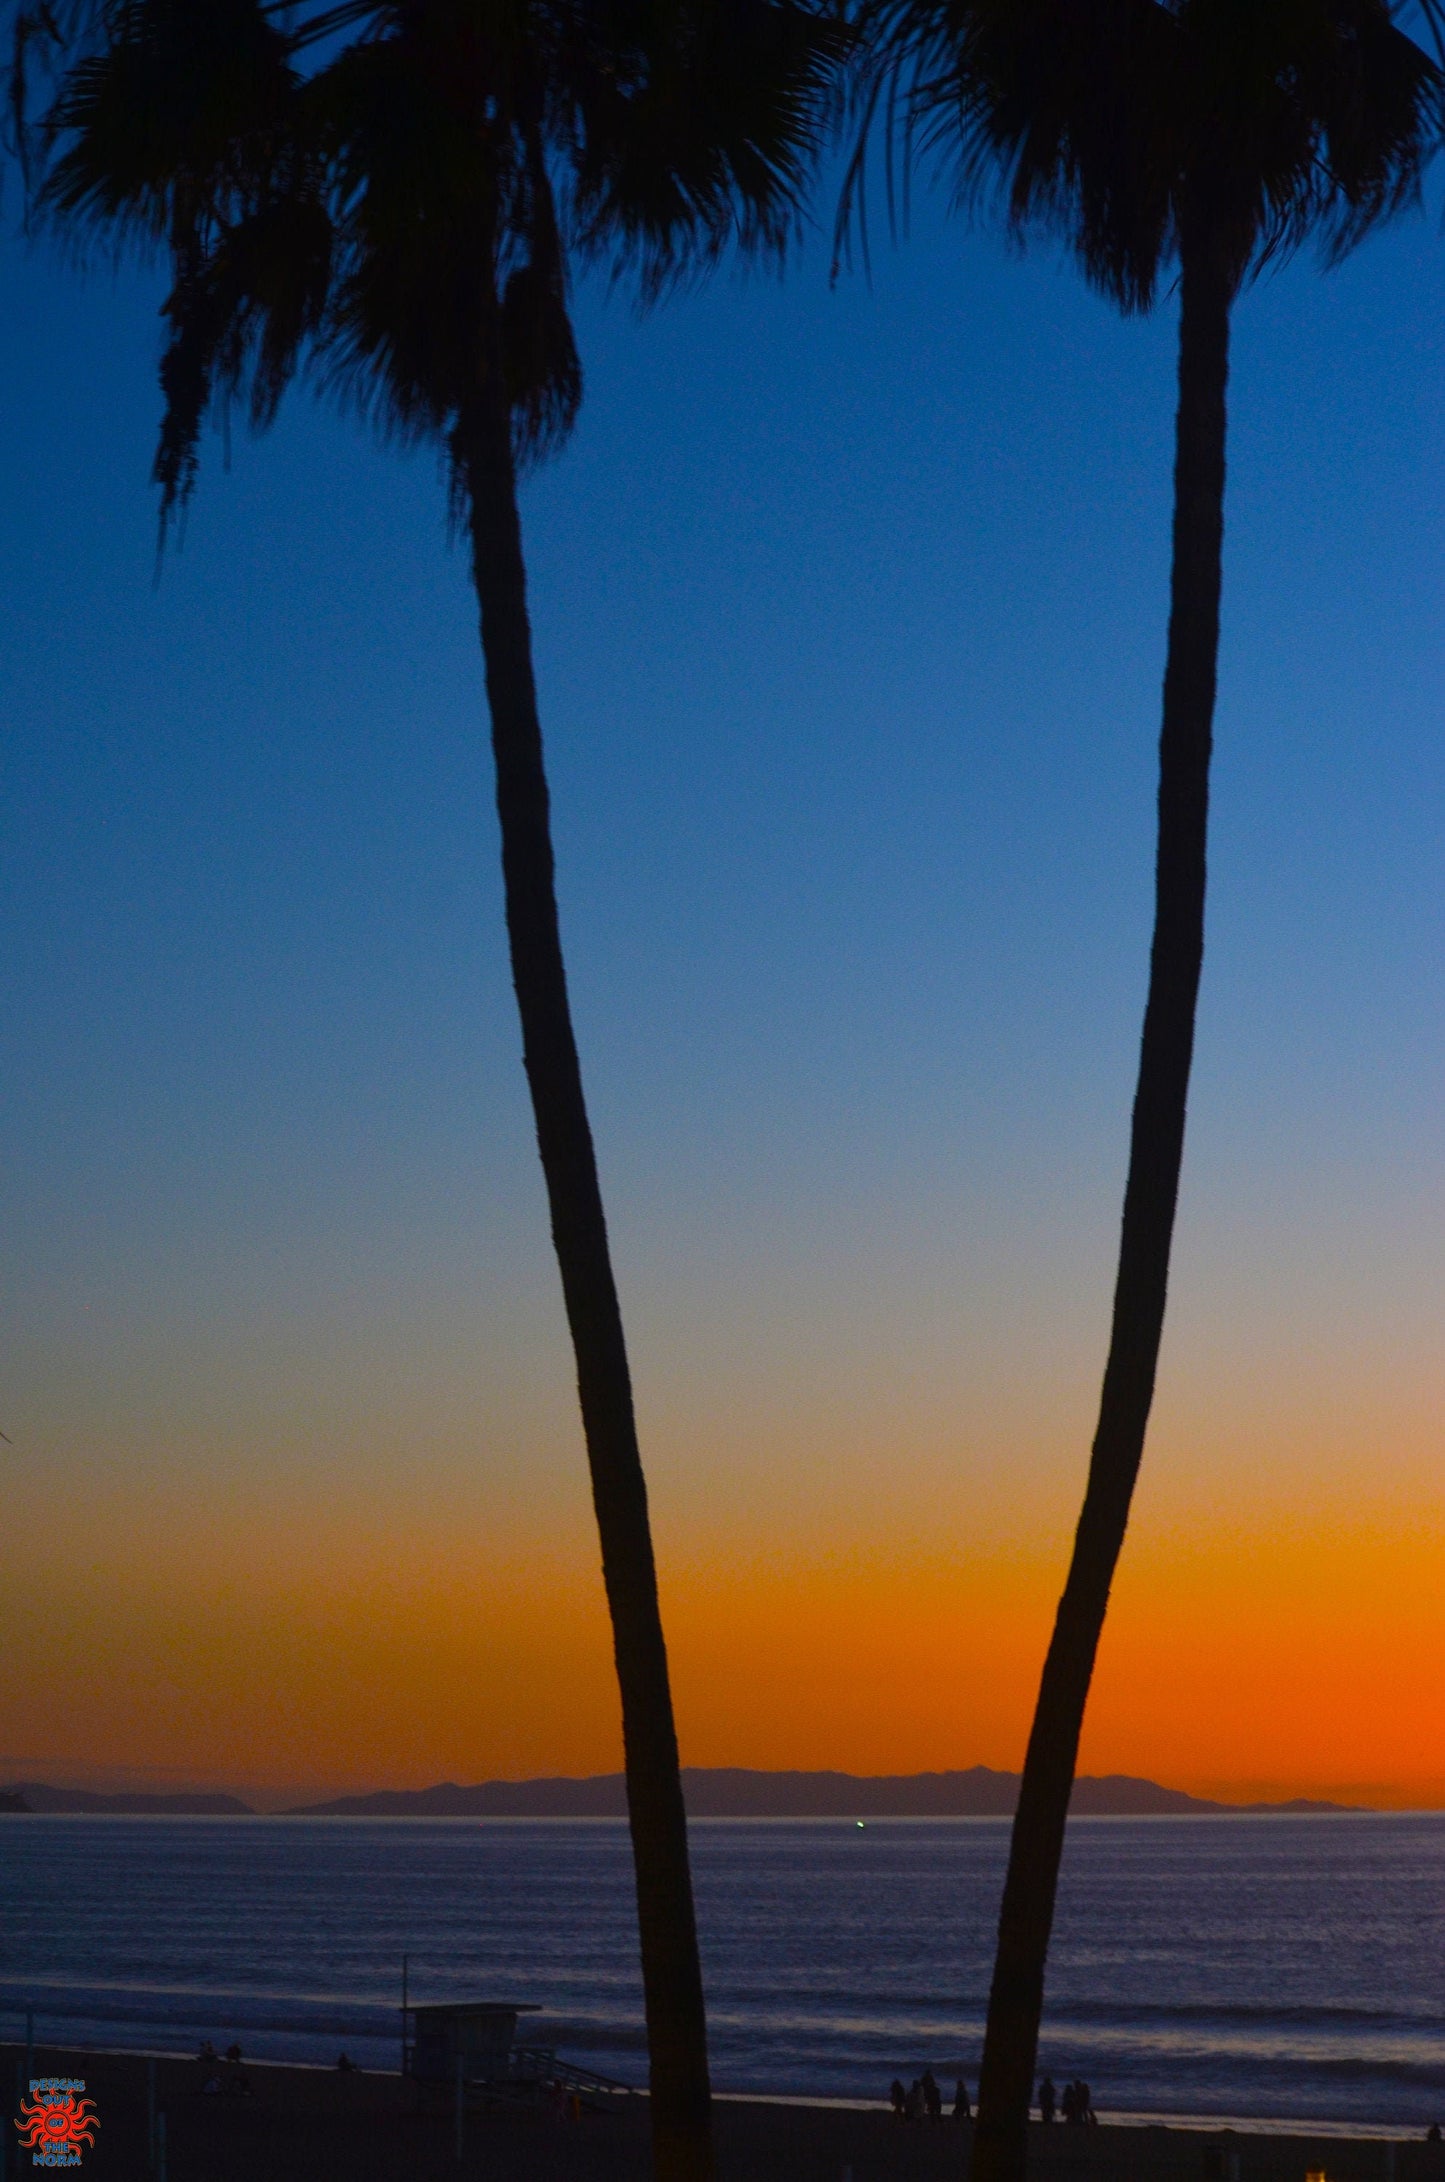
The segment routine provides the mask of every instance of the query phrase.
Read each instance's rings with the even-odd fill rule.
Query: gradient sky
[[[885,1770],[1018,1763],[1083,1477],[1104,1347],[1147,947],[1172,430],[1173,308],[1124,324],[1046,250],[1025,259],[922,208],[912,238],[830,293],[821,240],[784,283],[723,281],[640,322],[619,296],[578,299],[589,393],[573,449],[526,489],[525,518],[573,992],[633,1355],[686,1761]],[[155,280],[106,271],[83,280],[12,242],[3,251],[0,840],[0,1319],[0,1764],[10,1776],[226,1784],[259,1793],[616,1767],[620,1740],[578,1422],[507,976],[474,610],[432,457],[398,458],[301,394],[267,440],[213,441],[183,547],[154,586]],[[1305,262],[1251,292],[1237,314],[1209,942],[1175,1270],[1155,1417],[1081,1759],[1215,1792],[1352,1791],[1445,1802],[1445,741],[1445,237],[1421,217],[1326,279]]]

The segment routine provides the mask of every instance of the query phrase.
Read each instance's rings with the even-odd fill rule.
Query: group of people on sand
[[[1085,2125],[1097,2124],[1090,2087],[1083,2079],[1073,2079],[1059,2092],[1047,2075],[1038,2086],[1038,2104],[1041,2121],[1052,2124],[1060,2115],[1066,2123]],[[899,2077],[890,2086],[890,2100],[893,2113],[900,2120],[942,2119],[943,2096],[931,2069],[926,2068],[907,2090]],[[956,2082],[952,2113],[954,2120],[971,2121],[972,2109],[966,2082],[960,2077]]]
[[[201,2091],[209,2095],[249,2095],[252,2087],[241,2066],[243,2049],[234,2041],[223,2056],[218,2054],[213,2042],[208,2038],[201,2043],[196,2057],[202,2074]]]
[[[895,2078],[890,2088],[890,2100],[894,2116],[901,2120],[942,2120],[943,2098],[941,2090],[930,2068],[926,2068],[906,2092],[902,2080]],[[954,2120],[971,2120],[972,2111],[966,2084],[960,2076],[956,2082],[952,2113]]]
[[[213,2042],[208,2038],[201,2042],[196,2058],[202,2073],[202,2093],[212,2095],[249,2095],[253,2088],[241,2067],[242,2047],[234,2041],[222,2057]],[[338,2071],[344,2074],[360,2073],[359,2067],[344,2050],[339,2056],[336,2065]]]
[[[1038,2086],[1038,2102],[1041,2121],[1051,2124],[1060,2113],[1064,2121],[1071,2124],[1088,2125],[1096,2124],[1098,2118],[1093,2108],[1090,2086],[1083,2079],[1076,2079],[1066,2084],[1061,2094],[1057,2092],[1052,2080],[1046,2076]]]

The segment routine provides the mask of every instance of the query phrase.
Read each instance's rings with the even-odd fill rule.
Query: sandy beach
[[[157,2110],[165,2114],[166,2182],[484,2182],[642,2182],[648,2173],[646,2101],[638,2098],[578,2119],[467,2109],[460,2164],[456,2156],[454,2108],[445,2098],[424,2104],[399,2076],[246,2065],[248,2096],[206,2096],[195,2062],[161,2057],[155,2064]],[[1445,2147],[1424,2142],[1104,2123],[1094,2129],[1034,2126],[1032,2170],[1049,2182],[1299,2182],[1321,2170],[1331,2182],[1445,2182]],[[725,2099],[717,2103],[719,2182],[846,2182],[912,2182],[965,2174],[971,2132],[965,2124],[898,2123],[881,2103],[877,2111]],[[147,2182],[148,2064],[143,2056],[35,2050],[35,2073],[83,2077],[101,2125],[80,2172],[115,2182]],[[0,2049],[7,2095],[24,2052],[12,2045]]]

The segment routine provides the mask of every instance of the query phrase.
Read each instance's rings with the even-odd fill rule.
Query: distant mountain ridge
[[[834,1771],[766,1771],[737,1768],[684,1768],[682,1777],[688,1812],[694,1818],[766,1818],[1011,1817],[1016,1804],[1020,1776],[979,1766],[968,1770],[895,1776],[860,1776]],[[469,1787],[446,1782],[421,1790],[384,1790],[295,1807],[285,1815],[328,1817],[620,1818],[626,1815],[624,1776],[619,1774],[486,1782]],[[258,1816],[241,1798],[218,1792],[95,1791],[24,1781],[0,1790],[0,1814],[51,1813],[171,1816]],[[1077,1816],[1151,1816],[1204,1814],[1340,1812],[1364,1807],[1305,1799],[1238,1805],[1198,1798],[1139,1777],[1112,1775],[1077,1779],[1070,1809]]]
[[[840,1772],[764,1771],[736,1768],[684,1768],[682,1778],[688,1813],[695,1818],[758,1818],[1009,1817],[1015,1809],[1020,1776],[981,1766],[962,1771],[894,1776],[857,1776]],[[624,1778],[620,1774],[487,1782],[468,1787],[446,1782],[424,1790],[382,1791],[298,1807],[289,1815],[352,1817],[623,1817],[626,1813]],[[1359,1807],[1300,1798],[1277,1804],[1234,1805],[1202,1799],[1129,1775],[1078,1778],[1070,1809],[1078,1816],[1145,1816],[1251,1812],[1299,1813],[1343,1811]]]
[[[46,1783],[16,1783],[0,1794],[0,1812],[48,1814],[138,1815],[171,1816],[194,1815],[219,1816],[252,1814],[250,1805],[231,1795],[206,1792],[151,1793],[145,1792],[104,1792],[54,1787]]]

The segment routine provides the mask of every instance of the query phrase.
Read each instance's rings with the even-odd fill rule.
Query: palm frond
[[[1036,231],[1062,236],[1090,280],[1126,311],[1148,308],[1180,245],[1181,222],[1202,206],[1243,281],[1317,236],[1330,257],[1340,255],[1418,196],[1421,171],[1442,136],[1441,69],[1396,23],[1385,0],[865,0],[860,25],[865,86],[840,218],[850,216],[864,169],[867,133],[883,127],[886,155],[943,181],[957,209],[993,208],[1020,241]]]
[[[153,476],[161,491],[161,539],[190,496],[197,477],[200,434],[207,415],[243,396],[255,427],[267,426],[323,323],[330,289],[333,235],[326,209],[315,193],[303,186],[288,200],[272,199],[233,225],[177,242],[175,281],[162,309],[169,335],[159,368],[164,410]]]
[[[119,12],[105,44],[73,61],[47,118],[46,130],[56,149],[40,193],[40,212],[73,233],[89,230],[152,241],[200,230],[211,219],[225,224],[280,186],[294,157],[285,127],[295,80],[285,40],[252,0],[211,0],[201,9],[184,0],[133,0]]]
[[[852,32],[827,0],[322,0],[95,0],[94,35],[73,54],[48,118],[52,156],[42,198],[48,216],[72,234],[100,234],[170,251],[173,273],[162,375],[166,409],[157,469],[165,521],[191,491],[205,417],[240,399],[263,424],[295,374],[307,369],[388,438],[435,441],[453,460],[492,371],[502,374],[518,465],[542,461],[566,443],[579,409],[583,379],[567,302],[572,259],[603,260],[650,298],[732,250],[777,259],[805,219],[808,188],[834,114]]]
[[[591,72],[580,84],[571,136],[574,148],[571,205],[574,239],[586,255],[608,259],[615,275],[634,273],[647,300],[710,268],[731,248],[750,258],[778,261],[804,224],[817,164],[837,121],[853,33],[843,13],[795,0],[645,0],[639,5],[615,5],[597,18],[615,66]]]

